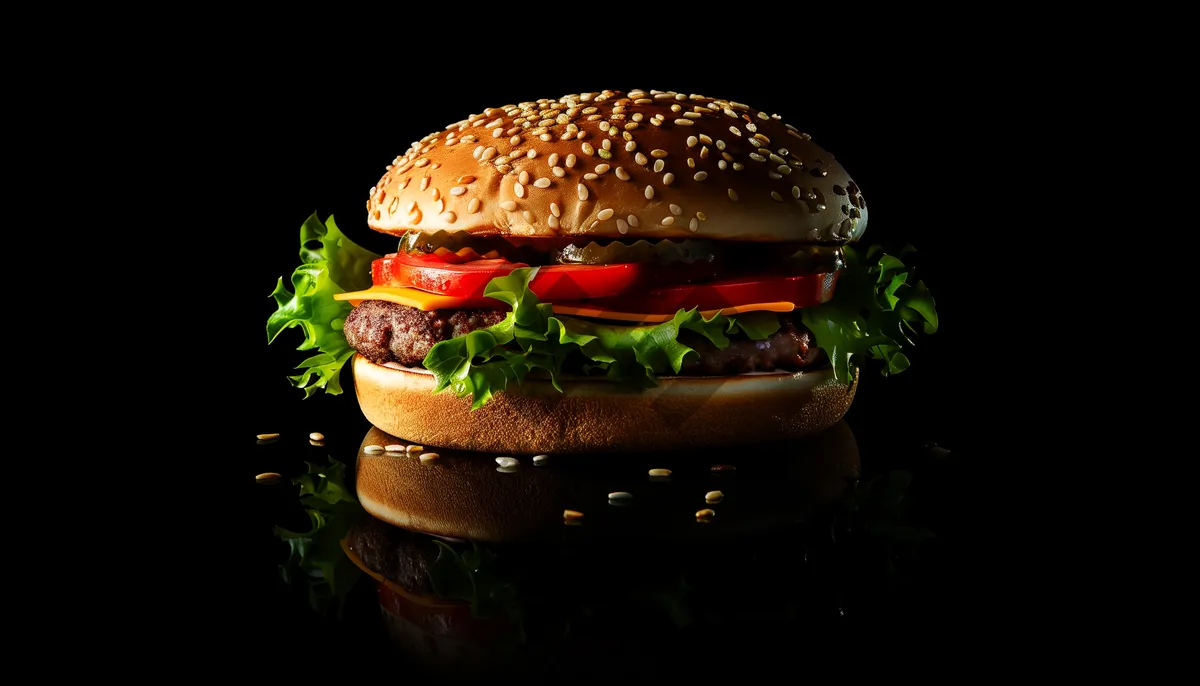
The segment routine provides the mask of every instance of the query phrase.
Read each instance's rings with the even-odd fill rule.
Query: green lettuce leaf
[[[277,309],[267,320],[268,345],[285,329],[300,326],[306,337],[297,350],[318,350],[316,354],[302,361],[297,367],[303,373],[289,378],[293,385],[304,390],[306,399],[320,389],[334,396],[342,392],[339,377],[341,369],[354,354],[342,332],[342,326],[351,309],[350,303],[332,299],[336,293],[369,288],[371,284],[370,270],[371,262],[379,257],[357,245],[341,233],[331,215],[323,225],[315,212],[304,221],[300,232],[301,246],[299,251],[302,262],[291,275],[292,291],[285,286],[281,277],[271,295],[276,301]]]
[[[308,472],[292,479],[293,484],[299,486],[300,503],[305,507],[311,526],[307,532],[295,532],[279,526],[274,528],[275,534],[289,545],[289,558],[279,569],[285,584],[307,585],[308,602],[313,609],[322,614],[335,610],[340,614],[342,602],[362,572],[344,554],[340,543],[349,529],[365,512],[345,483],[345,465],[329,456],[325,466],[307,462]]]
[[[780,329],[778,317],[770,313],[751,313],[734,318],[718,314],[706,319],[697,310],[679,310],[672,319],[655,325],[617,326],[553,314],[551,305],[542,303],[528,287],[538,268],[521,268],[489,282],[483,294],[507,304],[512,309],[502,323],[433,345],[422,364],[436,376],[436,393],[449,389],[459,397],[472,396],[472,409],[477,409],[512,383],[521,384],[532,369],[545,370],[556,390],[563,391],[559,379],[564,361],[574,353],[587,358],[586,371],[603,370],[609,380],[639,388],[653,388],[659,375],[679,373],[687,356],[696,352],[677,340],[681,331],[688,330],[700,334],[721,349],[729,345],[727,334],[742,333],[755,340],[765,339]]]
[[[817,343],[830,358],[836,379],[849,384],[853,367],[868,359],[878,359],[884,362],[881,372],[885,375],[896,374],[908,368],[911,362],[902,351],[905,345],[911,345],[918,330],[929,335],[937,331],[938,321],[934,300],[923,282],[913,280],[911,271],[899,257],[883,253],[879,246],[871,246],[862,258],[848,245],[844,248],[846,266],[839,278],[834,296],[829,303],[800,310],[803,323],[814,332]],[[906,246],[900,256],[912,252],[911,246]]]

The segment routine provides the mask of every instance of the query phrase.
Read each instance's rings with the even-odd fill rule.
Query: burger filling
[[[909,364],[901,349],[919,331],[933,333],[938,321],[931,296],[899,257],[869,249],[861,258],[851,247],[677,239],[561,239],[412,231],[403,237],[396,252],[381,257],[359,247],[341,233],[331,219],[323,224],[313,216],[301,228],[301,265],[292,276],[293,293],[280,282],[273,294],[279,307],[267,322],[269,341],[286,328],[300,325],[308,337],[300,349],[317,349],[291,380],[310,394],[320,389],[340,394],[339,371],[357,353],[374,363],[426,368],[436,377],[435,390],[471,398],[473,410],[526,378],[543,378],[562,391],[562,377],[584,375],[638,388],[653,388],[661,377],[730,375],[832,368],[835,381],[849,383],[861,358],[883,359],[886,373],[902,372]]]

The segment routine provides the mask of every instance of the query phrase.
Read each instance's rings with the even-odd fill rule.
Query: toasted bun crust
[[[412,455],[364,452],[366,446],[387,446],[401,441],[375,427],[365,436],[357,458],[355,492],[364,509],[375,518],[409,530],[451,538],[495,542],[561,540],[564,509],[584,512],[590,532],[597,534],[682,540],[697,536],[735,535],[765,530],[803,517],[812,505],[840,497],[849,478],[859,475],[860,461],[855,435],[843,421],[823,432],[780,445],[760,446],[729,452],[638,453],[616,461],[608,457],[574,456],[567,470],[554,454],[546,466],[535,466],[529,457],[519,458],[519,466],[499,474],[494,453],[467,453],[426,446],[426,451],[440,451],[440,460],[425,464]],[[723,492],[720,529],[695,526],[693,512],[704,506],[703,493],[720,488]],[[630,523],[607,504],[607,493],[631,490],[642,513]],[[741,478],[711,478],[711,465],[733,462]],[[656,467],[673,469],[671,482],[650,484],[647,469]]]
[[[358,401],[365,416],[375,426],[395,436],[427,445],[504,454],[561,453],[705,449],[775,441],[814,433],[835,424],[849,408],[857,386],[836,383],[830,370],[787,374],[765,374],[724,377],[662,378],[658,387],[645,391],[627,390],[605,380],[564,381],[562,394],[547,381],[530,380],[497,394],[480,409],[470,412],[470,398],[456,398],[451,391],[434,394],[434,376],[426,370],[400,369],[377,365],[356,353],[353,366]]]
[[[840,244],[858,239],[867,225],[867,208],[859,189],[835,158],[777,116],[735,102],[673,92],[605,91],[489,108],[422,138],[389,166],[367,201],[368,225],[377,231],[397,235],[409,230],[465,232],[482,235],[634,237],[638,238],[697,237],[719,240]]]

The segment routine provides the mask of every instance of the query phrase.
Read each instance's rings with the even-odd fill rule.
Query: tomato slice
[[[692,285],[681,285],[653,288],[642,294],[588,300],[585,307],[646,314],[672,314],[680,309],[697,308],[704,311],[762,303],[791,302],[798,308],[809,307],[826,302],[832,298],[840,271],[835,272],[763,277],[744,277]],[[583,303],[556,302],[556,304],[585,306]]]
[[[436,255],[420,255],[399,253],[375,260],[371,266],[374,285],[408,287],[427,292],[465,298],[482,298],[487,282],[498,276],[503,276],[527,264],[500,259],[485,259],[455,264],[446,262]],[[612,297],[649,284],[656,274],[655,266],[645,263],[629,263],[612,265],[555,265],[542,267],[531,284],[531,290],[544,302]]]

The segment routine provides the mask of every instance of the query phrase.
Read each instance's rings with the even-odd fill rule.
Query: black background
[[[285,331],[271,347],[266,344],[265,321],[276,306],[269,296],[279,276],[287,280],[298,261],[298,227],[311,212],[334,215],[346,235],[375,252],[392,251],[395,241],[367,229],[364,202],[387,164],[414,140],[487,107],[587,90],[653,88],[722,97],[781,115],[839,159],[870,201],[871,215],[863,243],[882,242],[894,248],[910,242],[918,248],[919,273],[935,295],[942,325],[938,334],[919,339],[910,370],[890,379],[869,368],[848,417],[866,456],[873,446],[934,440],[961,455],[982,451],[980,388],[962,373],[976,341],[967,324],[978,314],[978,294],[970,280],[978,249],[988,241],[988,228],[971,220],[970,199],[982,190],[979,141],[992,135],[979,90],[943,73],[944,66],[882,61],[870,72],[829,67],[800,73],[744,68],[726,58],[696,56],[688,65],[656,68],[625,63],[585,68],[570,64],[528,69],[492,68],[485,60],[464,66],[459,78],[445,58],[431,59],[428,77],[411,66],[337,69],[312,64],[252,62],[222,85],[222,100],[213,109],[210,179],[229,201],[213,219],[228,228],[233,256],[233,268],[215,264],[209,279],[234,305],[222,304],[221,347],[238,351],[225,371],[236,381],[210,411],[233,445],[234,521],[248,524],[239,534],[251,547],[235,575],[240,599],[270,596],[278,552],[264,523],[263,489],[252,486],[253,474],[280,468],[267,452],[255,451],[254,434],[282,429],[327,432],[333,446],[352,449],[369,426],[357,411],[349,372],[342,377],[347,394],[306,399],[285,378],[308,353],[294,350],[303,337],[298,330]],[[297,617],[274,604],[252,601],[239,629],[273,635],[286,646]],[[965,564],[948,562],[950,579]],[[959,532],[970,532],[963,518]]]

